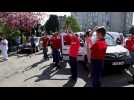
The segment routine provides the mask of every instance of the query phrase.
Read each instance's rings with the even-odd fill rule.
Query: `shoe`
[[[74,79],[74,77],[73,79],[71,75],[69,78],[69,80],[75,83],[77,80],[77,78]]]
[[[61,69],[61,67],[60,66],[56,66],[56,70]]]
[[[2,59],[5,61],[6,61],[9,59],[7,58]]]
[[[132,81],[128,81],[129,84],[134,84],[134,80],[130,80]]]

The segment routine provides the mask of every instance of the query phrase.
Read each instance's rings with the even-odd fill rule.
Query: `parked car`
[[[107,32],[105,38],[108,46],[106,52],[106,54],[104,66],[105,66],[104,69],[121,69],[121,70],[130,67],[128,66],[132,66],[131,65],[130,61],[131,57],[129,53],[128,49],[124,48],[123,44],[119,44],[117,41],[118,37],[119,39],[121,34],[117,32]],[[85,43],[81,41],[81,46],[79,50],[79,54],[77,58],[78,61],[83,62],[84,62],[85,66],[87,63],[87,53]],[[68,53],[70,45],[67,45],[65,42],[67,41],[64,41],[64,37],[68,35],[66,33],[62,33],[61,35],[62,41],[62,50],[63,60],[68,61],[69,59]],[[92,41],[95,42],[96,40],[96,32],[94,32],[92,37]],[[87,67],[86,65],[85,67]]]
[[[21,50],[21,52],[26,52],[31,53],[31,45],[30,41],[20,46]],[[36,37],[35,42],[36,50],[37,52],[41,50],[40,37]]]
[[[114,41],[116,41],[116,43],[121,45],[125,45],[125,38],[123,34],[124,33],[114,32],[106,32],[109,34],[113,36],[114,37]]]
[[[111,32],[107,32],[105,38],[108,46],[106,52],[106,54],[104,66],[105,66],[104,69],[112,69],[110,68],[119,69],[124,69],[130,67],[128,66],[132,66],[131,65],[130,61],[131,57],[129,53],[128,49],[124,48],[125,47],[121,44],[119,44],[118,45],[117,40],[120,36],[118,36],[121,34],[117,32],[116,33],[114,32],[115,33]],[[96,41],[96,33],[94,32],[92,37],[93,41]],[[118,35],[116,34],[120,34]]]

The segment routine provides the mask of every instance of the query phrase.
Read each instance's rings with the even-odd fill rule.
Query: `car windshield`
[[[107,43],[107,45],[113,46],[111,45],[116,45],[116,42],[115,42],[113,37],[111,35],[107,34],[106,33],[105,39]]]
[[[108,33],[105,35],[105,39],[107,43],[107,45],[111,46],[116,45],[116,42],[115,42],[113,37],[109,34]],[[94,43],[96,40],[96,34],[93,34],[93,35],[92,39]]]

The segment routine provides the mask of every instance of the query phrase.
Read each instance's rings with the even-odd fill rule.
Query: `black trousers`
[[[48,53],[47,55],[48,50],[47,46],[46,48],[44,47],[43,49],[44,59],[48,58]]]
[[[52,49],[53,61],[54,63],[55,61],[55,66],[58,67],[60,66],[58,66],[60,59],[60,54],[59,49]]]
[[[69,59],[69,63],[71,68],[72,79],[75,80],[77,80],[77,75],[78,77],[77,73],[78,75],[77,70],[77,58],[75,57],[71,57],[70,55]]]
[[[101,79],[102,73],[104,66],[104,61],[102,60],[91,60],[91,72],[92,82],[92,86],[95,87],[100,87],[101,85]]]

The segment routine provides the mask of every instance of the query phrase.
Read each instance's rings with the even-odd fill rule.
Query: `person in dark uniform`
[[[99,26],[96,30],[97,39],[95,43],[91,46],[91,71],[92,85],[94,87],[100,87],[101,85],[101,76],[104,65],[104,58],[106,53],[107,45],[104,38],[106,33],[106,31],[104,27],[100,27],[99,29]]]

